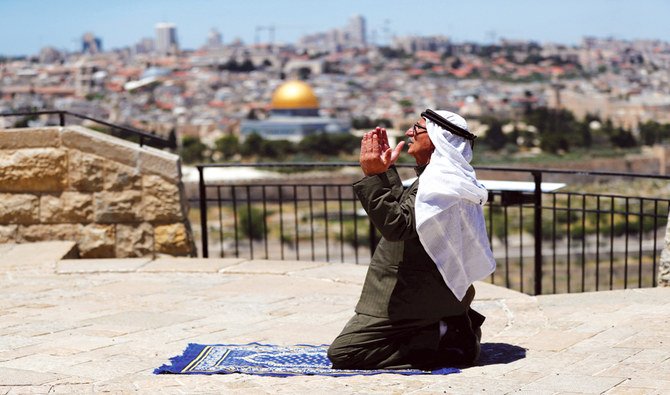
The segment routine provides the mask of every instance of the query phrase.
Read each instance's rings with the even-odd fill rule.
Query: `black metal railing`
[[[106,121],[80,114],[67,111],[57,110],[45,110],[41,111],[18,112],[4,113],[0,113],[0,117],[32,117],[44,115],[56,115],[58,119],[57,126],[66,126],[66,117],[72,117],[90,121],[103,126],[110,128],[110,131],[114,136],[132,140],[137,140],[140,146],[147,145],[159,148],[165,148],[176,149],[176,140],[169,139],[129,127],[113,124]]]
[[[479,178],[529,181],[530,188],[489,190],[489,203],[484,207],[490,241],[499,267],[489,280],[493,283],[533,294],[592,291],[636,287],[656,286],[656,272],[670,207],[670,196],[659,196],[667,189],[668,176],[605,172],[477,167]],[[326,163],[276,164],[221,164],[199,165],[199,198],[193,202],[199,207],[201,249],[203,257],[210,257],[210,251],[220,257],[237,257],[367,263],[379,237],[353,193],[350,180],[336,180],[337,169],[359,166],[351,163]],[[312,169],[329,170],[325,181],[287,176],[256,182],[230,183],[206,181],[206,170],[224,167],[249,167],[284,171]],[[542,192],[546,182],[564,182],[566,186],[557,190]],[[617,192],[622,186],[636,191],[638,196]],[[360,179],[360,173],[349,176]],[[635,183],[646,184],[637,188]]]

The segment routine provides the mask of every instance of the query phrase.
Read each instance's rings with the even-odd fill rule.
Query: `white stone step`
[[[4,272],[9,271],[24,270],[53,272],[57,261],[61,259],[70,257],[72,258],[76,257],[76,243],[72,241],[45,241],[40,242],[21,244],[0,244],[0,271]]]

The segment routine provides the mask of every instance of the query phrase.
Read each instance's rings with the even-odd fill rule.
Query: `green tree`
[[[357,137],[348,133],[339,133],[330,135],[329,134],[331,142],[337,149],[338,153],[342,153],[351,154],[357,151],[360,147],[361,142],[359,137]],[[383,126],[382,122],[378,124]],[[383,127],[389,127],[388,125]]]
[[[486,144],[491,150],[497,151],[501,149],[506,145],[507,141],[506,137],[502,131],[502,122],[496,118],[489,118],[483,121],[483,123],[487,124],[489,127],[483,140],[484,144]]]
[[[235,155],[240,152],[240,145],[239,140],[236,136],[232,135],[228,135],[221,137],[215,141],[215,149],[222,154],[222,158],[225,160],[229,160]]]
[[[635,138],[630,131],[620,127],[615,129],[613,134],[610,136],[610,140],[615,147],[624,148],[628,148],[637,146],[637,142]]]
[[[38,115],[30,115],[15,122],[13,126],[15,128],[23,128],[28,127],[29,122],[34,121],[38,119]]]
[[[334,146],[328,134],[324,133],[319,133],[306,136],[301,140],[298,146],[300,151],[304,153],[313,155],[332,156],[337,155],[339,151],[338,147]]]
[[[182,158],[185,163],[192,163],[201,162],[205,161],[205,153],[207,149],[207,146],[201,142],[199,138],[192,136],[185,136],[182,140],[182,147],[180,153]]]
[[[262,210],[253,206],[251,207],[245,205],[238,209],[237,214],[239,219],[238,224],[238,231],[248,238],[255,240],[260,240],[264,237],[266,229],[265,218]]]
[[[286,158],[287,156],[295,154],[298,152],[296,144],[290,141],[286,140],[279,140],[269,141],[265,140],[263,144],[261,151],[263,156],[277,160],[281,160]]]
[[[295,144],[287,140],[266,140],[256,133],[251,133],[241,145],[239,151],[245,157],[250,157],[254,156],[258,158],[262,158],[276,160],[281,160],[285,159],[289,156],[297,153],[298,150]]]
[[[244,141],[241,145],[240,150],[241,155],[246,157],[250,157],[255,155],[259,155],[263,144],[264,140],[260,135],[254,132],[247,136]]]
[[[585,140],[584,135],[584,131],[580,129],[580,125],[570,111],[550,109],[545,107],[541,107],[528,112],[525,117],[526,122],[537,127],[539,132],[540,146],[544,151],[555,153],[561,150],[566,151],[570,151],[571,144],[583,144]]]
[[[670,137],[670,124],[661,124],[657,122],[653,121],[649,121],[644,123],[639,126],[640,130],[640,136],[643,144],[647,145],[651,145],[662,142]]]

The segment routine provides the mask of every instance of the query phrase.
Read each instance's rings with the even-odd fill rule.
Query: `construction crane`
[[[272,46],[274,44],[275,32],[275,26],[273,25],[269,25],[265,26],[256,26],[255,29],[255,43],[257,46],[260,42],[260,33],[264,31],[267,31],[269,35],[269,42]]]

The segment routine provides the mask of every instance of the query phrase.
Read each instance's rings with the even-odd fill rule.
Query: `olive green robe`
[[[356,314],[346,325],[342,332],[331,344],[328,354],[335,368],[360,369],[389,368],[428,368],[437,366],[449,360],[440,344],[439,321],[461,316],[468,331],[476,331],[483,321],[484,317],[468,308],[474,296],[474,287],[470,287],[463,301],[458,301],[444,281],[435,264],[422,246],[416,231],[414,208],[419,179],[404,191],[398,171],[393,166],[386,173],[366,177],[354,184],[354,191],[371,220],[382,236],[370,263],[360,298],[355,310]],[[417,168],[417,175],[423,171],[424,167]]]

